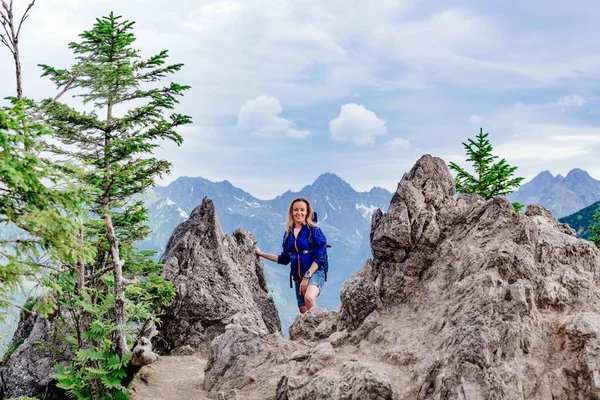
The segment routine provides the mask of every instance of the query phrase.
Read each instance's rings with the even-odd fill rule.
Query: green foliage
[[[0,227],[11,226],[24,234],[18,238],[0,236],[0,309],[8,304],[8,295],[26,279],[42,283],[43,289],[36,300],[24,307],[34,313],[52,314],[55,325],[52,342],[37,344],[43,349],[57,354],[56,359],[72,361],[68,366],[59,366],[55,377],[61,387],[80,399],[127,399],[130,393],[121,385],[131,358],[129,350],[137,337],[144,320],[156,320],[156,316],[175,296],[173,285],[162,277],[162,266],[151,259],[152,252],[137,249],[135,245],[148,236],[147,211],[143,203],[134,199],[154,184],[157,177],[169,172],[170,162],[152,156],[154,150],[164,139],[180,144],[183,140],[174,128],[191,123],[189,116],[171,112],[189,86],[172,83],[160,87],[162,79],[180,70],[183,64],[167,64],[167,50],[144,60],[134,47],[133,23],[112,14],[97,20],[92,29],[81,34],[81,42],[68,45],[75,52],[76,64],[65,70],[42,64],[43,73],[61,89],[78,88],[78,95],[92,110],[81,111],[50,99],[36,105],[32,101],[14,99],[11,107],[0,108]],[[53,162],[40,156],[49,154]]]
[[[107,398],[118,399],[129,399],[129,391],[121,385],[121,381],[126,375],[126,368],[131,358],[131,354],[120,356],[113,353],[111,341],[103,337],[106,332],[101,328],[94,333],[90,333],[90,337],[97,339],[99,344],[94,350],[81,349],[77,351],[71,365],[67,366],[57,365],[57,373],[52,377],[58,381],[57,386],[65,390],[69,391],[79,399]]]
[[[521,213],[524,206],[522,203],[518,202],[511,202],[511,204],[516,212]]]
[[[18,348],[23,342],[23,338],[14,343],[10,344],[7,349],[2,360],[1,362],[0,360],[0,367],[5,366],[8,361],[10,357]]]
[[[32,397],[18,396],[20,397],[10,398],[7,400],[39,400],[38,398]]]
[[[69,69],[59,69],[43,64],[43,75],[49,77],[59,88],[71,83],[78,88],[78,95],[92,110],[82,111],[48,99],[42,104],[47,122],[55,140],[45,148],[62,159],[69,159],[71,164],[61,164],[61,168],[87,190],[86,212],[78,240],[93,249],[94,257],[65,272],[55,275],[48,284],[53,288],[66,325],[73,327],[68,343],[73,343],[75,356],[71,365],[60,368],[56,376],[60,387],[80,398],[128,398],[127,390],[121,384],[131,354],[119,351],[118,340],[124,333],[128,349],[134,343],[143,321],[156,318],[161,309],[170,304],[175,295],[173,285],[162,277],[162,266],[151,259],[152,252],[138,250],[135,245],[148,236],[148,214],[143,202],[133,199],[155,184],[156,177],[169,172],[170,162],[153,157],[153,152],[163,139],[180,144],[183,140],[174,128],[191,123],[190,116],[174,113],[168,114],[188,86],[171,83],[164,87],[158,86],[160,80],[180,70],[183,64],[167,64],[167,50],[144,60],[134,48],[133,23],[112,14],[97,20],[92,29],[81,34],[81,42],[69,44],[78,62]],[[85,287],[81,288],[75,271],[85,269]],[[120,277],[120,273],[129,283],[126,287]]]
[[[469,138],[467,143],[462,143],[468,156],[467,161],[472,163],[474,174],[469,173],[468,171],[451,161],[448,167],[457,172],[455,180],[456,191],[463,194],[476,194],[487,200],[499,196],[505,196],[511,193],[519,187],[524,178],[522,177],[513,177],[517,167],[513,167],[508,164],[504,158],[497,161],[499,157],[493,154],[493,147],[488,138],[489,133],[484,134],[482,128],[474,140]],[[520,211],[524,205],[516,202],[512,204],[516,211]]]
[[[52,132],[45,126],[36,121],[28,115],[34,106],[32,102],[24,100],[19,101],[15,100],[11,106],[0,108],[0,229],[8,231],[9,225],[16,233],[12,236],[4,235],[0,237],[0,319],[4,310],[10,304],[9,295],[22,285],[24,277],[31,281],[40,281],[44,268],[55,266],[59,263],[72,263],[91,258],[91,249],[76,244],[74,238],[80,226],[76,217],[80,203],[85,199],[85,193],[70,182],[52,164],[41,158],[41,139]],[[44,307],[41,311],[48,313],[52,311],[52,307]]]
[[[599,248],[600,248],[600,205],[593,216],[593,222],[589,227],[590,236],[590,240]]]
[[[593,234],[590,230],[591,227],[595,225],[594,216],[600,209],[600,202],[596,202],[580,210],[573,214],[559,218],[559,222],[568,224],[571,228],[575,230],[578,237],[585,239],[591,239]]]

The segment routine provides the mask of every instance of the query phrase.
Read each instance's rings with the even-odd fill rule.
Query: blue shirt
[[[293,231],[289,231],[282,244],[282,252],[278,257],[277,263],[284,265],[291,264],[291,268],[292,276],[295,281],[299,281],[310,267],[314,261],[321,270],[325,260],[327,239],[322,231],[319,227],[313,226],[303,225],[295,238]],[[309,238],[310,233],[312,236],[313,248],[310,247]]]

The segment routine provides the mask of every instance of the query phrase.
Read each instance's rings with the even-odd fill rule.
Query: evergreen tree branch
[[[0,298],[0,303],[2,303],[9,306],[17,308],[32,315],[37,315],[37,313],[22,306],[7,300]]]
[[[84,68],[87,63],[92,60],[95,56],[94,54],[90,54],[89,56],[85,58],[79,69],[75,71],[75,72],[71,77],[64,85],[62,90],[54,96],[54,97],[50,102],[46,104],[44,108],[38,112],[34,118],[34,120],[38,120],[43,115],[47,112],[48,108],[53,104],[69,90],[74,87],[78,77],[83,71]]]

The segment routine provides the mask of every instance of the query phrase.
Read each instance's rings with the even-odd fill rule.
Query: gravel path
[[[201,400],[208,399],[206,392],[202,389],[204,377],[204,370],[207,360],[196,356],[165,356],[160,358],[157,362],[143,368],[139,376],[135,381],[133,400]]]

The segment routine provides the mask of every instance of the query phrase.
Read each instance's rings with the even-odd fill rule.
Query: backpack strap
[[[283,236],[282,243],[282,249],[285,250],[286,250],[286,241],[288,238],[290,233],[290,229],[286,229]],[[292,273],[290,269],[289,281],[290,283],[290,288],[293,288],[292,284],[293,280]]]

